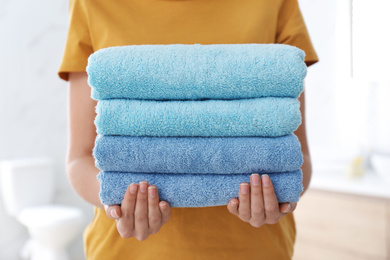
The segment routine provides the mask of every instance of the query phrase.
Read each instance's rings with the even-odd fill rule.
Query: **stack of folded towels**
[[[100,197],[103,205],[121,204],[128,185],[145,180],[158,187],[160,199],[168,202],[171,207],[200,207],[226,205],[230,199],[237,197],[240,183],[249,182],[251,173],[268,174],[272,181],[279,202],[298,202],[302,188],[302,173],[300,169],[303,162],[300,143],[293,133],[301,123],[298,97],[303,89],[303,80],[306,75],[303,50],[282,44],[240,44],[190,45],[174,44],[170,45],[145,45],[114,47],[99,50],[90,56],[87,68],[93,99],[98,100],[95,123],[98,132],[93,153],[96,165],[101,171],[98,176],[101,186]]]

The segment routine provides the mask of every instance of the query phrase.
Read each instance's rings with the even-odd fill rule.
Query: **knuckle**
[[[138,222],[143,222],[147,220],[148,219],[146,215],[144,214],[137,214],[135,217],[135,221]]]
[[[264,215],[264,207],[254,207],[252,210],[252,214],[255,215]]]
[[[233,209],[235,208],[229,205],[227,206],[229,207],[227,207],[230,213],[236,213],[235,209]]]
[[[149,221],[150,224],[157,224],[161,222],[161,217],[156,215],[152,215],[154,216],[150,216]]]
[[[253,227],[258,228],[260,228],[262,226],[263,222],[259,221],[251,221],[250,223]]]
[[[132,237],[132,232],[127,230],[123,231],[124,230],[120,230],[119,233],[122,238],[128,238]]]
[[[129,193],[128,199],[126,200],[131,201],[136,201],[137,197],[137,194],[136,193],[134,194]]]
[[[261,194],[262,196],[262,193],[259,187],[251,187],[251,195],[253,196],[257,196],[258,198]]]
[[[133,214],[128,211],[122,211],[122,218],[125,219],[129,219],[132,215]]]
[[[271,205],[267,205],[265,208],[266,211],[269,212],[279,212],[279,206],[277,204],[273,204]]]
[[[169,210],[165,210],[167,211],[162,212],[162,216],[165,218],[169,218],[171,214],[171,211]]]
[[[155,228],[151,230],[151,234],[155,234],[161,229],[159,228]]]
[[[146,234],[140,234],[135,237],[140,241],[143,241],[147,239],[148,235]]]
[[[244,200],[248,200],[250,196],[250,195],[249,191],[248,193],[244,194],[243,193],[239,194],[240,200],[240,201]]]
[[[137,203],[146,203],[147,201],[147,197],[145,196],[141,196],[143,195],[137,197]]]
[[[263,191],[264,196],[268,197],[272,197],[276,196],[276,195],[273,188],[271,187],[265,187]]]
[[[250,218],[250,214],[248,213],[240,213],[239,216],[240,219],[244,221],[248,222]]]
[[[161,209],[160,210],[161,214],[165,215],[163,216],[167,216],[171,215],[171,209],[167,203],[166,206]]]
[[[148,202],[149,206],[156,207],[158,207],[159,202],[157,198],[155,198],[149,197],[149,198]]]

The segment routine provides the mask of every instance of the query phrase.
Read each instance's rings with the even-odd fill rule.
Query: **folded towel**
[[[97,168],[104,171],[134,172],[143,173],[180,173],[215,174],[241,174],[294,171],[299,169],[303,162],[300,143],[295,135],[272,138],[252,137],[143,137],[117,136],[97,136],[93,153]]]
[[[203,45],[198,44],[190,45],[174,44],[172,45],[147,45],[112,47],[99,50],[89,57],[87,69],[89,86],[92,86],[92,98],[99,100],[117,98],[163,100],[172,99],[232,99],[253,98],[270,96],[298,98],[303,89],[303,80],[306,75],[306,66],[304,62],[304,52],[296,47],[282,44],[225,44]]]
[[[162,174],[107,172],[102,171],[97,175],[101,185],[100,196],[102,203],[106,205],[121,204],[128,185],[142,181],[147,181],[158,188],[160,199],[168,202],[171,207],[201,207],[227,205],[230,199],[238,196],[239,186],[241,182],[249,182],[250,178],[250,174],[225,175],[193,174]],[[298,201],[302,190],[302,173],[300,169],[296,171],[283,173],[271,173],[269,175],[273,183],[276,195],[279,202],[294,202]]]
[[[98,134],[105,135],[154,136],[158,137],[165,136],[263,136],[272,137],[281,136],[293,133],[301,123],[300,104],[297,99],[289,98],[260,98],[256,99],[226,100],[186,101],[144,101],[120,99],[99,101],[96,109],[97,115],[95,119]]]

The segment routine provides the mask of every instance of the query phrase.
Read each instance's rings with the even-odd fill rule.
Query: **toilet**
[[[31,238],[26,243],[21,252],[22,259],[43,260],[69,260],[66,249],[70,242],[76,238],[80,233],[83,226],[83,215],[80,209],[63,205],[52,204],[55,188],[55,181],[52,162],[47,158],[35,158],[33,159],[20,159],[4,161],[0,163],[0,178],[2,196],[6,212],[17,219],[22,224],[27,228]]]

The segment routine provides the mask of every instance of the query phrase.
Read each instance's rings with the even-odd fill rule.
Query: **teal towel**
[[[121,204],[127,187],[132,183],[138,183],[141,181],[147,181],[152,185],[156,185],[159,191],[160,199],[168,202],[171,207],[201,207],[227,205],[230,199],[238,196],[239,186],[241,182],[250,182],[250,174],[217,175],[203,174],[166,174],[107,172],[102,171],[98,175],[98,179],[101,184],[100,198],[103,204],[108,205]],[[303,189],[302,186],[302,173],[300,169],[296,171],[281,173],[271,173],[269,175],[274,186],[275,192],[279,203],[286,202],[297,202]]]
[[[232,100],[179,101],[144,101],[119,99],[115,100],[100,100],[96,108],[97,115],[95,122],[98,134],[103,135],[154,136],[158,137],[169,136],[200,136],[217,137],[240,136],[255,136],[276,137],[293,133],[301,123],[300,104],[297,99],[289,98],[271,98],[267,98]]]
[[[120,136],[97,136],[93,153],[96,165],[100,170],[107,171],[150,173],[158,173],[227,174],[241,174],[295,171],[299,169],[303,162],[300,143],[296,135],[288,135],[274,138],[250,137],[142,137]]]
[[[88,81],[92,89],[92,98],[98,100],[119,98],[136,99],[170,100],[199,99],[236,99],[266,97],[290,97],[297,98],[303,90],[303,80],[306,75],[307,71],[304,61],[305,52],[295,47],[282,44],[219,44],[203,45],[199,44],[189,45],[180,44],[164,45],[137,45],[105,48],[96,52],[89,57],[87,71],[89,76]]]

